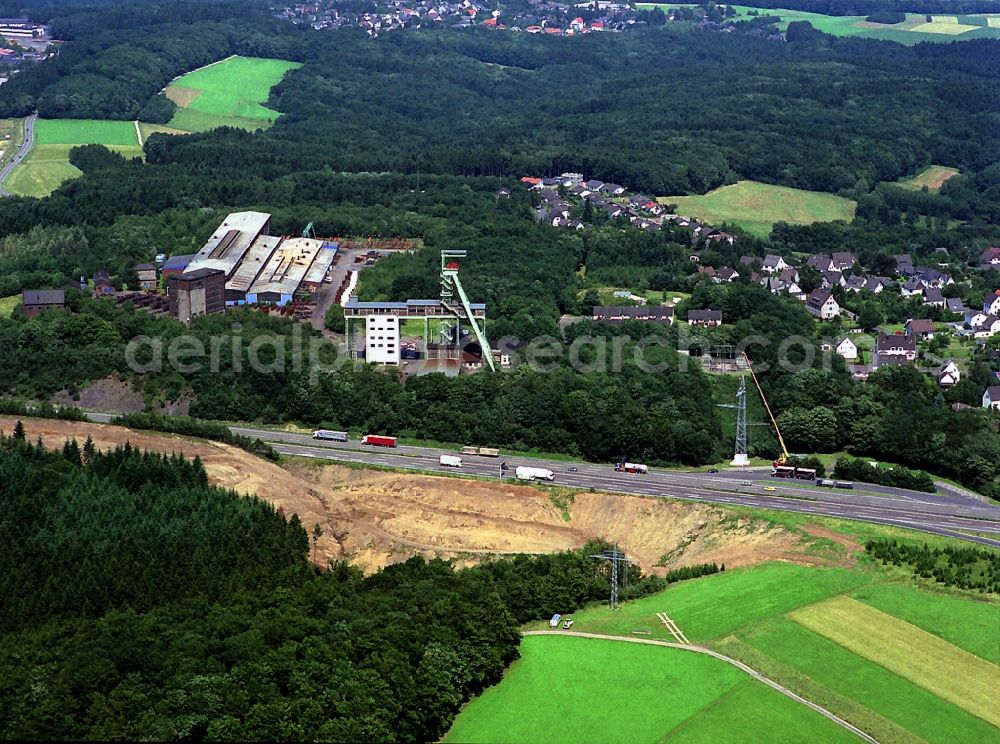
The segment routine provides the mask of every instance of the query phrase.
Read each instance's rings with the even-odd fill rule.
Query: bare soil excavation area
[[[320,563],[344,557],[367,572],[418,555],[456,559],[459,564],[471,564],[492,555],[553,552],[575,548],[598,536],[621,544],[645,571],[661,573],[675,566],[714,561],[733,568],[778,559],[811,564],[830,564],[834,559],[807,550],[811,536],[835,539],[851,552],[857,547],[836,533],[817,527],[808,536],[769,522],[706,505],[609,494],[566,491],[555,499],[539,489],[521,485],[361,469],[296,460],[276,465],[224,444],[101,424],[33,419],[24,419],[27,436],[53,448],[74,437],[82,443],[89,435],[101,450],[129,442],[137,448],[201,458],[213,484],[264,498],[288,514],[297,513],[308,532],[318,522],[323,529],[316,556]],[[17,418],[0,415],[0,430],[10,433]]]

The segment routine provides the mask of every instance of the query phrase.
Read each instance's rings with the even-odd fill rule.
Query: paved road
[[[24,140],[18,151],[3,169],[0,169],[0,196],[10,196],[14,195],[4,189],[3,184],[12,171],[27,155],[33,146],[35,137],[34,130],[34,125],[37,118],[37,114],[33,114],[25,119],[24,128]]]
[[[521,635],[556,635],[580,637],[621,642],[669,647],[708,655],[732,665],[789,698],[808,707],[871,744],[878,744],[877,740],[862,730],[828,710],[802,697],[743,663],[735,659],[705,647],[692,644],[674,643],[652,639],[617,636],[562,630],[543,631],[524,631]]]
[[[556,473],[555,485],[645,496],[677,498],[726,505],[738,505],[891,525],[961,539],[1000,549],[1000,508],[956,493],[929,494],[901,489],[883,488],[858,483],[853,491],[820,488],[812,484],[771,479],[765,472],[707,474],[653,469],[646,475],[618,473],[608,464],[556,461],[507,454],[500,459],[464,455],[461,475],[512,480],[515,467],[525,465],[549,468]],[[439,466],[439,454],[455,454],[453,450],[408,446],[386,448],[365,446],[358,441],[343,443],[314,440],[308,435],[241,426],[231,426],[235,433],[269,442],[279,453],[334,461],[402,468],[455,476],[456,469]],[[87,414],[94,421],[109,422],[113,415]],[[500,468],[501,459],[509,465],[505,474]],[[774,492],[763,491],[764,486],[774,486]]]

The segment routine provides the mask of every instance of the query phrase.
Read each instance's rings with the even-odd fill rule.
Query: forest
[[[0,560],[0,730],[5,739],[142,739],[435,741],[447,730],[461,703],[496,682],[518,654],[518,624],[574,609],[608,595],[609,580],[587,555],[604,547],[598,543],[570,553],[500,560],[460,571],[443,562],[414,558],[366,578],[342,561],[320,571],[306,562],[314,525],[303,525],[259,500],[209,486],[200,461],[141,452],[127,445],[101,453],[89,442],[67,441],[61,451],[49,451],[27,440],[20,424],[0,438],[0,531],[5,547]],[[628,596],[640,596],[664,588],[664,579],[642,577],[632,566]],[[710,570],[699,566],[690,577]]]

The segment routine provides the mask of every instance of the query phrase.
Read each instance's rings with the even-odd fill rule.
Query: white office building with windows
[[[398,365],[400,361],[400,325],[398,316],[378,314],[366,316],[366,361],[377,364]]]

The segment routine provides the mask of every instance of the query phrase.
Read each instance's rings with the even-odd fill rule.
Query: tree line
[[[865,543],[865,550],[871,557],[883,563],[908,567],[916,575],[949,586],[955,586],[963,589],[1000,594],[1000,552],[971,547],[965,548],[952,547],[942,548],[932,548],[925,544],[901,543],[894,540],[873,540]]]

